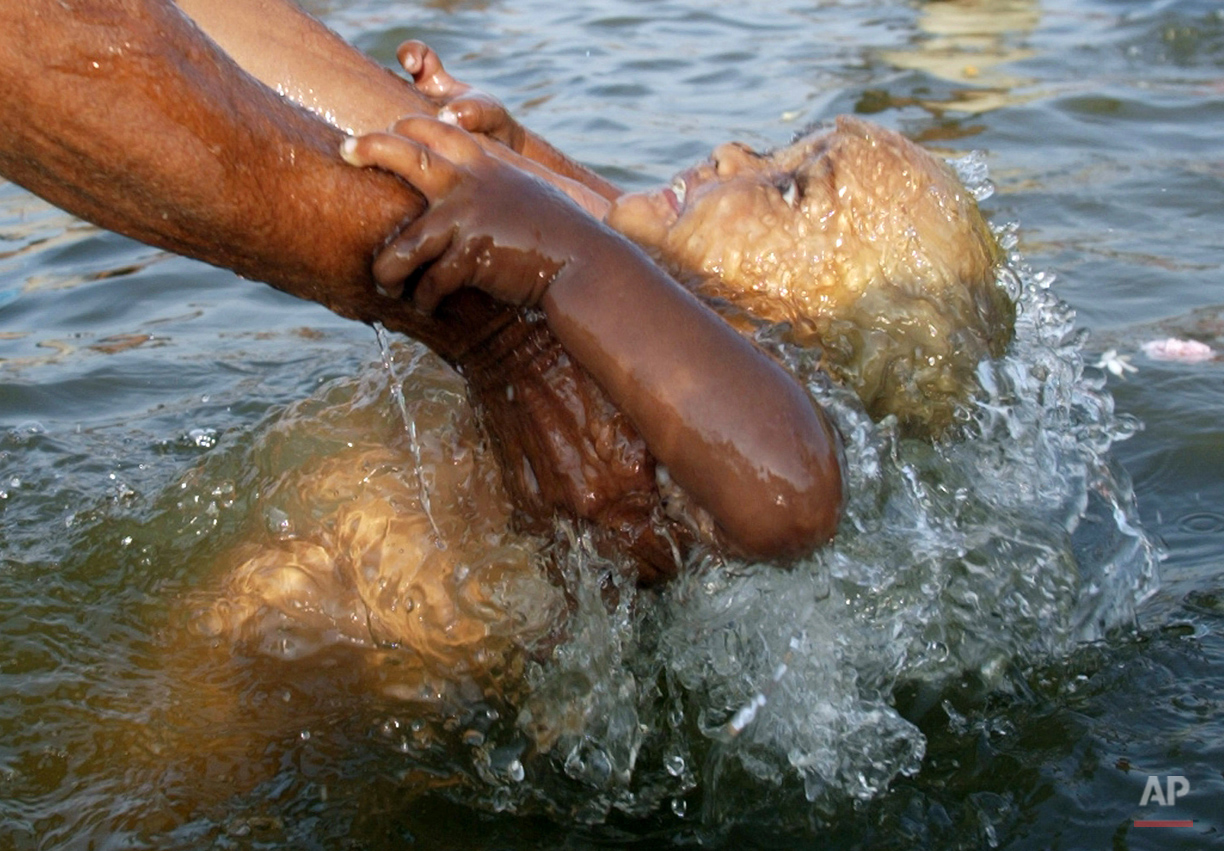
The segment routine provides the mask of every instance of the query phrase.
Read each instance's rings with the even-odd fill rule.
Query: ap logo
[[[1167,776],[1166,781],[1167,791],[1163,790],[1158,776],[1149,776],[1139,806],[1147,806],[1153,799],[1159,806],[1174,806],[1177,798],[1190,792],[1190,784],[1185,776]]]

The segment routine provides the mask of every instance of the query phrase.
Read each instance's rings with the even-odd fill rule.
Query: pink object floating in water
[[[1209,346],[1199,341],[1168,338],[1161,340],[1156,340],[1145,342],[1140,347],[1144,354],[1155,360],[1195,363],[1213,359],[1217,353]]]

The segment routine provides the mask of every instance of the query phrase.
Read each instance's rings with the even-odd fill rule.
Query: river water
[[[932,448],[871,424],[844,394],[808,376],[848,437],[853,499],[838,543],[787,574],[756,565],[706,564],[660,593],[598,587],[599,561],[578,546],[561,567],[572,599],[565,629],[512,672],[517,685],[499,694],[472,683],[422,681],[392,648],[252,647],[216,639],[199,621],[237,547],[308,534],[292,511],[295,467],[360,445],[399,441],[427,463],[456,422],[461,387],[411,343],[392,344],[416,437],[404,436],[373,331],[233,276],[96,230],[6,183],[0,192],[0,848],[529,848],[700,845],[741,848],[1161,848],[1217,845],[1224,788],[1224,466],[1221,363],[1157,360],[1142,344],[1171,337],[1223,347],[1224,11],[1208,0],[1002,0],[770,2],[605,0],[400,3],[338,0],[309,6],[357,46],[389,64],[402,38],[429,41],[458,76],[496,93],[532,128],[627,188],[654,185],[730,138],[767,148],[841,112],[865,115],[957,160],[1013,254],[1008,283],[1021,297],[1017,339],[1007,357],[981,371],[987,389],[966,439]],[[1192,820],[1191,827],[1136,826],[1136,820]],[[1152,776],[1161,786],[1187,794],[1144,797]]]

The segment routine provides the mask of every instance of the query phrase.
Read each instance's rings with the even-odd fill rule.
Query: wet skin
[[[675,286],[634,259],[625,266],[652,283],[633,298],[624,290],[615,305],[597,299],[594,286],[585,296],[623,319],[586,335],[601,342],[579,350],[573,334],[559,353],[547,336],[519,327],[507,336],[542,352],[536,369],[526,359],[480,354],[462,364],[503,460],[510,488],[538,528],[555,505],[578,506],[577,514],[629,541],[641,553],[644,541],[664,537],[649,561],[670,570],[675,560],[667,536],[687,540],[687,530],[669,523],[660,528],[653,460],[624,432],[623,416],[599,413],[607,404],[583,385],[589,370],[645,437],[653,453],[704,506],[740,553],[766,558],[800,553],[831,536],[840,508],[840,475],[831,478],[830,430],[821,413],[812,414],[773,367],[766,376],[757,353],[720,326],[713,332],[725,347],[694,347],[683,370],[656,361],[675,321],[649,334],[640,319],[624,322],[631,314],[650,315],[648,291],[673,292]],[[342,127],[380,130],[405,113],[438,114],[475,132],[485,152],[521,167],[527,157],[544,164],[533,173],[547,179],[588,210],[602,215],[619,190],[512,121],[498,102],[451,78],[429,47],[417,41],[402,44],[397,55],[416,85],[414,94],[312,20],[278,0],[179,0],[181,6],[252,73]],[[462,221],[461,227],[500,226],[496,238],[503,248],[476,285],[504,299],[495,286],[499,277],[510,281],[526,261],[504,250],[512,217],[495,221],[501,206],[490,186],[431,212],[434,221]],[[581,242],[592,247],[609,244],[578,216],[567,215],[544,231],[563,253]],[[815,442],[809,451],[786,433],[760,436],[761,424],[749,424],[748,409],[760,420],[777,410],[777,423],[817,419],[806,427]],[[616,264],[625,264],[622,246],[604,257],[567,258],[569,274],[584,268],[591,281],[609,279]],[[692,299],[671,299],[660,316],[689,317],[692,327],[712,328],[711,315]],[[392,296],[400,292],[391,279],[408,274],[427,257],[412,255],[381,263],[380,275]],[[427,312],[440,305],[427,276],[414,284],[415,303]],[[549,274],[563,261],[538,255],[541,247],[521,238],[515,243]],[[700,394],[684,375],[699,358],[714,369]],[[420,189],[429,169],[399,172]],[[704,423],[708,439],[693,440],[694,421]],[[620,450],[609,455],[607,434],[617,434]],[[717,370],[754,379],[719,381]],[[640,384],[650,362],[655,386]],[[675,438],[679,421],[688,423],[685,441]],[[737,400],[730,394],[750,386],[756,391]],[[569,377],[572,355],[585,367]],[[513,350],[509,343],[490,343],[499,353]],[[760,398],[763,408],[743,404],[747,398]],[[759,485],[771,481],[794,483],[778,488]],[[529,383],[508,394],[502,394],[517,381]],[[616,357],[602,356],[612,346],[620,346]],[[452,269],[451,293],[461,282]],[[525,187],[522,198],[532,197],[535,186]],[[557,334],[555,316],[549,315],[549,328]],[[521,446],[537,447],[529,459]],[[790,509],[789,520],[773,516]],[[423,106],[421,93],[434,99]]]
[[[347,315],[369,314],[372,293],[366,259],[389,231],[421,208],[420,198],[406,186],[384,175],[352,174],[333,153],[341,135],[252,81],[171,6],[150,0],[60,2],[32,0],[0,7],[0,83],[7,94],[0,102],[5,131],[0,142],[0,173],[65,209],[132,237],[256,277],[295,294],[347,310]],[[354,211],[343,201],[349,196],[362,200]]]
[[[505,168],[506,182],[489,196],[546,210],[564,247],[542,251],[538,242],[504,242],[493,284],[505,276],[552,282],[538,312],[516,309],[471,286],[451,294],[430,314],[374,290],[369,262],[381,242],[421,214],[421,195],[391,174],[348,167],[337,157],[340,133],[248,77],[173,6],[148,0],[33,0],[0,8],[0,85],[22,97],[2,99],[0,117],[7,129],[0,146],[0,173],[76,214],[140,240],[229,268],[364,322],[376,321],[420,339],[471,377],[495,438],[524,521],[547,525],[557,513],[591,520],[639,557],[643,580],[658,579],[676,570],[672,542],[689,539],[684,527],[667,518],[655,482],[654,455],[707,506],[730,544],[753,557],[790,556],[832,536],[841,506],[841,481],[832,431],[791,378],[711,315],[632,246],[535,181]],[[497,242],[492,223],[452,207],[459,238]],[[519,350],[526,340],[540,352],[534,359],[494,359],[488,352]],[[707,459],[730,476],[717,483],[706,471]],[[642,308],[662,326],[651,329],[634,318]],[[527,404],[495,404],[518,388]]]
[[[543,150],[541,160],[590,185],[611,203],[592,210],[650,252],[697,291],[737,309],[726,316],[746,331],[754,326],[740,311],[790,327],[793,342],[821,349],[825,368],[855,390],[876,419],[894,414],[908,433],[936,438],[952,425],[977,387],[976,368],[981,358],[1000,356],[1011,335],[1015,309],[994,278],[1003,256],[976,204],[947,164],[893,131],[844,115],[831,130],[810,133],[787,146],[762,155],[737,142],[719,146],[707,161],[677,175],[669,186],[651,192],[623,194],[552,149]],[[532,138],[496,100],[451,77],[429,46],[412,40],[401,45],[397,55],[419,89],[444,105],[438,116],[533,157]]]
[[[246,71],[272,89],[347,133],[363,133],[384,130],[400,118],[412,115],[434,116],[443,101],[435,96],[444,89],[452,96],[469,88],[450,79],[436,61],[423,68],[414,88],[352,47],[312,17],[285,0],[176,0],[178,6],[215,42]],[[565,157],[541,139],[515,124],[514,139],[483,140],[488,152],[555,184],[586,210],[601,216],[607,199],[619,194],[612,185]],[[477,109],[483,96],[473,91],[467,108]],[[500,108],[500,104],[487,98],[488,106]]]
[[[837,437],[829,422],[788,374],[653,265],[630,242],[606,240],[592,218],[574,215],[572,205],[550,187],[484,154],[467,133],[423,117],[398,123],[393,134],[370,134],[345,146],[349,162],[391,169],[421,188],[431,208],[382,252],[374,270],[391,298],[400,296],[406,278],[412,300],[427,311],[464,287],[478,287],[502,301],[540,308],[550,331],[629,418],[671,477],[711,515],[728,544],[756,558],[794,557],[833,535],[843,503]],[[607,418],[598,415],[585,429],[604,463],[624,458],[628,443]],[[537,475],[527,470],[519,477],[528,491]],[[524,389],[504,384],[511,404]],[[584,419],[599,412],[597,404],[584,404]],[[585,499],[601,502],[604,488],[596,488]],[[484,393],[485,404],[499,404]]]
[[[831,131],[763,156],[738,145],[720,146],[709,161],[683,173],[672,187],[617,200],[612,217],[644,243],[667,248],[669,261],[707,291],[718,286],[723,300],[738,302],[809,331],[820,321],[869,332],[886,329],[887,347],[868,339],[861,356],[836,363],[841,374],[866,396],[871,356],[885,350],[906,376],[919,376],[929,357],[945,356],[931,370],[949,385],[944,407],[925,380],[919,408],[903,409],[904,395],[888,389],[882,400],[911,416],[911,426],[929,426],[973,387],[955,368],[973,369],[987,341],[1006,339],[1008,313],[989,309],[1002,296],[992,279],[997,250],[975,206],[943,164],[892,132],[844,119]],[[387,294],[431,307],[468,282],[495,290],[500,298],[544,306],[553,316],[498,337],[463,364],[471,397],[486,411],[485,422],[517,504],[546,506],[556,488],[573,487],[567,498],[648,565],[684,528],[635,521],[651,514],[654,466],[627,419],[600,396],[589,396],[561,366],[569,356],[547,328],[558,319],[543,286],[585,249],[581,226],[546,247],[512,224],[526,222],[550,232],[571,229],[569,220],[550,220],[548,208],[526,214],[513,209],[530,186],[516,188],[511,175],[470,175],[464,170],[488,166],[429,122],[404,122],[399,131],[429,144],[420,149],[401,139],[368,140],[347,154],[358,166],[377,161],[425,187],[432,210],[380,255],[374,270]],[[242,553],[213,612],[217,633],[259,648],[278,638],[284,620],[305,636],[333,635],[332,620],[350,628],[348,641],[368,642],[367,621],[449,676],[479,669],[479,660],[502,637],[497,611],[477,612],[447,602],[470,593],[449,588],[467,561],[452,544],[444,553],[433,549],[425,509],[413,506],[415,479],[383,476],[374,495],[348,501],[342,517],[309,520],[318,537],[290,548],[276,542]],[[538,479],[521,448],[543,435],[551,441],[535,450],[553,461],[545,470],[588,468],[573,459],[576,445],[598,460],[600,489],[583,489],[581,476]],[[414,583],[413,598],[434,601],[429,612],[399,628],[398,597],[378,595],[352,608],[350,587],[402,588]],[[304,471],[293,487],[309,494],[373,488],[335,474],[356,467],[346,459],[328,475]],[[437,481],[433,514],[445,529],[455,506],[465,506],[462,483]],[[810,276],[752,278],[764,259],[792,268],[820,259]],[[933,342],[909,333],[904,321],[915,317],[942,330]],[[505,521],[480,511],[461,520],[464,527]],[[385,518],[384,493],[403,506],[393,524]],[[445,149],[448,159],[421,173],[421,160]],[[525,647],[538,640],[539,628],[518,631]],[[532,580],[530,565],[518,564],[509,574]],[[489,276],[492,269],[519,269],[518,276]],[[331,529],[363,529],[364,535],[332,534]],[[356,580],[336,582],[359,563]],[[276,612],[275,630],[258,612]],[[457,647],[446,643],[452,632],[465,636]]]

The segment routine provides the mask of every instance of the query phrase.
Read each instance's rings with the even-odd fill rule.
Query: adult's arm
[[[378,319],[378,298],[371,284],[369,260],[388,234],[423,208],[419,195],[393,176],[352,169],[336,155],[342,134],[262,86],[243,71],[166,0],[23,0],[0,5],[0,173],[68,211],[133,238],[231,269],[360,320]]]
[[[384,129],[400,118],[410,115],[436,115],[437,105],[400,78],[345,42],[341,37],[288,0],[175,0],[178,6],[244,70],[285,97],[301,105],[347,133],[358,134]]]

